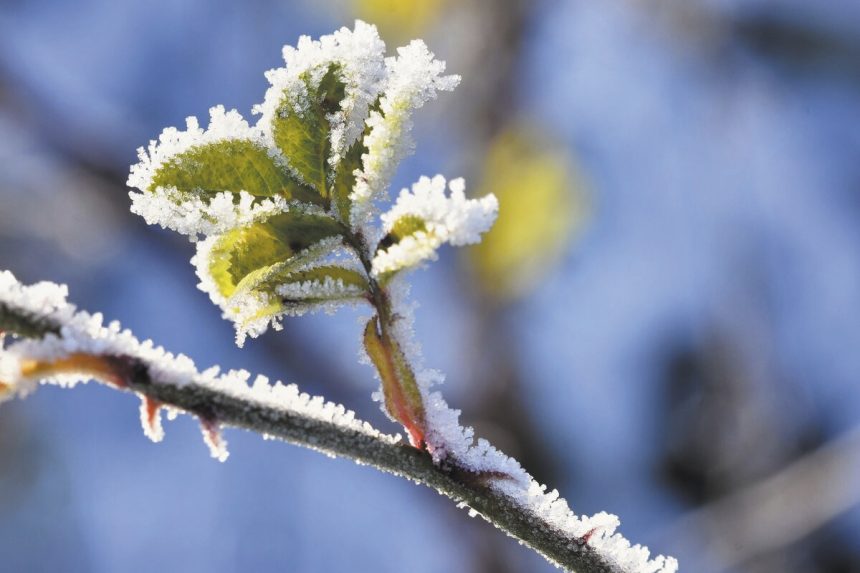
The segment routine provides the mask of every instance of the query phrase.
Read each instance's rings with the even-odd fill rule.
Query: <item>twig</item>
[[[547,521],[503,494],[490,488],[473,474],[465,474],[434,465],[430,455],[388,436],[352,428],[318,419],[302,413],[251,401],[196,383],[177,384],[153,379],[150,365],[136,357],[109,356],[110,361],[122,371],[122,383],[104,381],[109,386],[135,392],[162,405],[179,409],[206,421],[216,420],[219,425],[244,429],[269,437],[273,437],[331,455],[342,456],[430,487],[470,511],[470,515],[479,515],[493,525],[532,549],[555,565],[581,573],[614,573],[620,571],[588,545],[588,535],[578,538],[566,536]],[[41,337],[59,331],[59,324],[13,308],[6,304],[0,304],[0,330],[24,337]]]
[[[721,568],[730,569],[776,549],[789,545],[805,537],[839,515],[860,504],[860,484],[852,478],[860,464],[860,425],[787,466],[771,476],[701,508],[681,518],[663,535],[667,538],[681,538],[684,532],[699,531],[708,542],[707,553]]]

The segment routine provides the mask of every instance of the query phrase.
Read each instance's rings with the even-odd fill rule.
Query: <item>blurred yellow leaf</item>
[[[387,41],[400,42],[410,39],[420,34],[432,25],[447,0],[353,0],[354,9],[358,17],[377,25],[382,35]]]
[[[551,145],[534,127],[516,124],[502,132],[491,142],[483,169],[481,184],[475,196],[494,193],[500,202],[499,216],[495,225],[470,252],[478,283],[484,292],[498,300],[511,300],[528,292],[560,259],[574,232],[581,228],[588,210],[585,190],[567,152]]]

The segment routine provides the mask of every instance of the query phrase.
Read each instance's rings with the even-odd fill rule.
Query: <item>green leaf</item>
[[[326,280],[341,281],[344,285],[357,287],[365,292],[369,289],[367,279],[359,272],[336,265],[325,265],[309,269],[297,271],[288,271],[274,274],[266,279],[264,284],[259,287],[268,290],[281,285],[314,282],[325,284]],[[336,300],[342,297],[335,296],[317,295],[312,295],[298,299],[283,300],[287,303],[293,303],[312,302],[326,300]]]
[[[304,78],[308,88],[308,109],[297,109],[290,97],[285,97],[280,104],[272,125],[275,143],[288,159],[290,164],[308,184],[314,188],[320,196],[326,198],[328,194],[328,159],[331,151],[329,114],[337,112],[345,93],[345,85],[340,79],[338,65],[331,64],[318,86],[309,85],[309,77]]]
[[[224,191],[235,193],[243,191],[257,197],[271,197],[280,195],[288,199],[319,202],[313,191],[296,181],[286,169],[276,164],[264,146],[248,140],[227,140],[195,146],[169,159],[156,170],[149,188],[150,192],[158,187],[174,187],[183,194],[193,194],[203,198]]]
[[[378,316],[373,316],[366,325],[363,338],[365,349],[381,378],[386,410],[390,416],[403,424],[410,436],[410,440],[415,447],[423,448],[425,425],[425,414],[422,396],[414,374],[399,345],[387,330],[380,331]]]
[[[352,202],[350,196],[356,183],[355,171],[363,168],[362,156],[368,151],[363,141],[370,131],[370,127],[366,126],[360,137],[346,152],[337,167],[334,179],[332,192],[339,216],[344,223],[349,223]],[[379,98],[369,107],[370,111],[379,111],[381,104]]]
[[[219,237],[210,254],[209,271],[221,295],[228,298],[239,292],[250,291],[271,275],[287,270],[322,254],[313,248],[324,239],[342,234],[344,229],[338,222],[327,216],[303,213],[298,210],[274,215],[265,221],[234,229]]]
[[[255,285],[254,291],[267,293],[267,302],[252,314],[242,318],[242,326],[244,327],[261,319],[271,319],[285,312],[307,310],[310,305],[327,302],[354,300],[361,295],[325,291],[326,279],[339,280],[346,286],[355,286],[363,293],[369,289],[366,278],[358,272],[335,265],[327,265],[300,271],[291,271],[289,266],[269,273],[266,278]],[[277,287],[285,285],[309,283],[315,283],[318,289],[312,287],[300,296],[287,297],[277,294]]]
[[[377,251],[386,249],[393,245],[398,243],[404,238],[419,232],[427,230],[425,221],[416,215],[406,215],[395,221],[391,229],[380,242],[377,248]]]
[[[338,165],[335,174],[335,178],[333,186],[333,197],[339,215],[342,221],[348,224],[352,202],[350,196],[354,188],[356,178],[354,174],[355,170],[362,168],[362,155],[366,152],[366,148],[363,143],[363,138],[361,138],[348,150]]]

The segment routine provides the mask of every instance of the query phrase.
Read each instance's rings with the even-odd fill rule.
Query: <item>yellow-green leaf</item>
[[[402,217],[395,221],[391,229],[383,238],[378,245],[377,250],[384,250],[399,242],[406,237],[427,229],[425,221],[421,218],[415,215],[410,214]]]
[[[317,87],[308,84],[308,96],[307,109],[297,109],[297,105],[291,97],[284,97],[273,120],[272,126],[275,143],[287,158],[291,166],[296,170],[306,183],[313,187],[321,197],[328,197],[328,159],[331,151],[329,114],[337,112],[345,92],[345,84],[340,80],[339,68],[335,65],[331,65]],[[305,78],[306,83],[310,82],[309,78]]]
[[[304,185],[296,181],[285,168],[279,166],[262,145],[248,140],[226,140],[213,143],[197,145],[184,152],[174,156],[159,166],[153,176],[149,191],[162,187],[172,187],[184,194],[194,194],[204,199],[216,193],[225,191],[235,193],[243,191],[257,197],[281,196],[302,201],[319,201],[315,194]]]
[[[362,169],[362,155],[366,152],[366,148],[363,143],[363,138],[359,138],[344,155],[337,167],[333,187],[333,198],[339,215],[342,221],[348,224],[352,202],[350,196],[355,184],[355,179],[354,171]]]
[[[240,291],[249,291],[272,274],[304,262],[313,256],[320,255],[312,248],[324,239],[339,235],[343,232],[343,227],[335,220],[327,216],[303,213],[298,210],[275,215],[264,221],[234,229],[219,238],[210,252],[209,271],[222,296],[229,297]]]
[[[422,396],[413,372],[395,339],[386,331],[380,331],[378,318],[374,316],[366,325],[363,338],[365,349],[380,375],[386,409],[389,415],[401,423],[409,433],[412,444],[417,447],[423,447],[425,427],[425,414]]]

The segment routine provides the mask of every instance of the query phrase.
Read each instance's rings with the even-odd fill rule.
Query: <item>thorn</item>
[[[140,397],[141,399],[140,414],[142,427],[145,435],[154,442],[161,442],[164,437],[164,432],[162,424],[160,412],[163,405],[162,403],[141,393]]]
[[[226,442],[223,438],[219,424],[213,419],[200,417],[200,422],[203,435],[204,441],[209,448],[211,456],[221,462],[225,462],[229,455]]]

